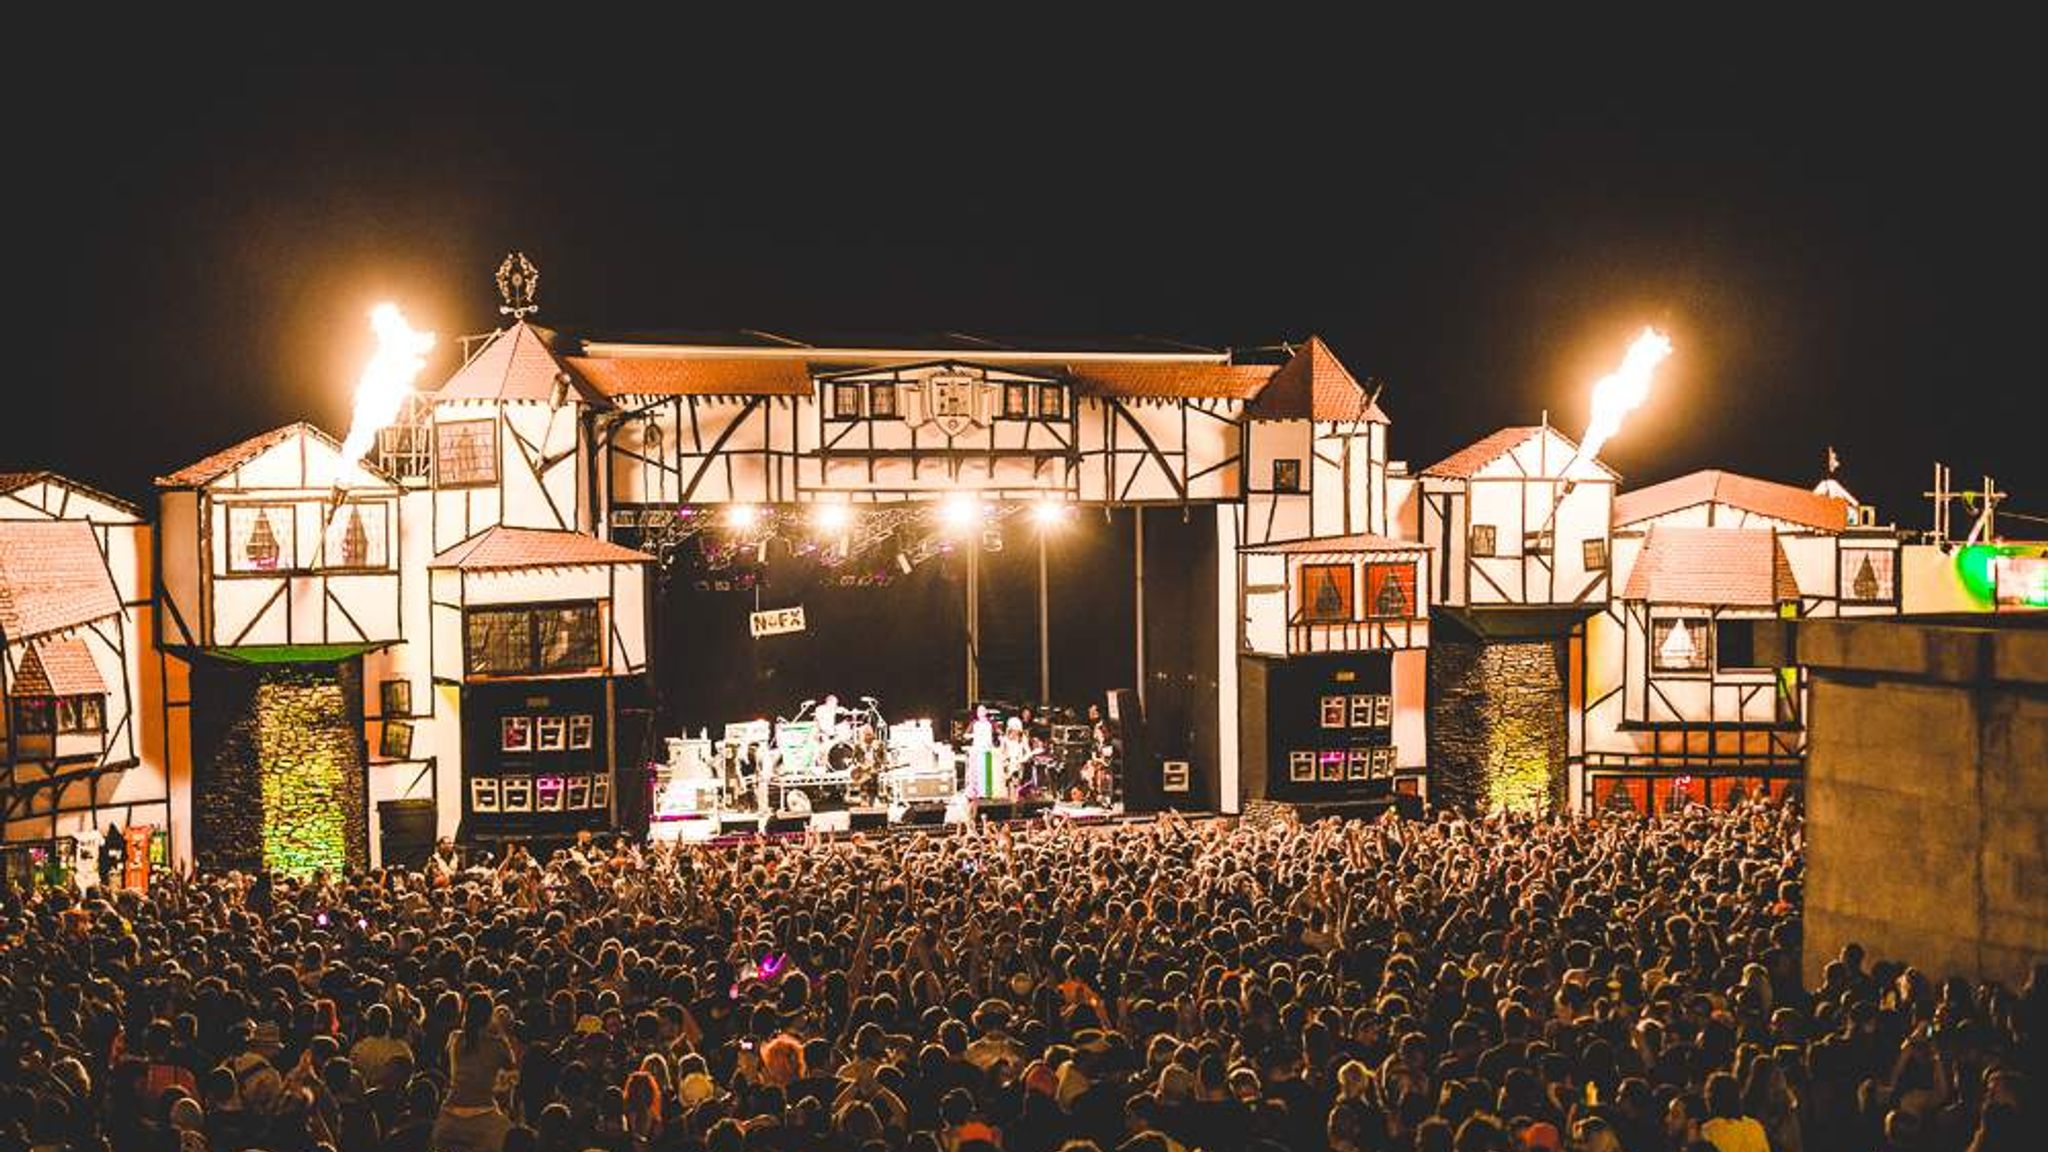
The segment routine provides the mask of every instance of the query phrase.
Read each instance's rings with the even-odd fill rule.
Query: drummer
[[[843,738],[846,734],[842,728],[842,710],[836,694],[827,694],[816,708],[814,714],[818,738],[821,744],[836,739]]]

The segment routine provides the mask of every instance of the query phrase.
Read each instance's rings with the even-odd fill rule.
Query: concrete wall
[[[1805,974],[1811,984],[1846,941],[1858,941],[1874,956],[1904,960],[1933,975],[1957,974],[2020,985],[2032,963],[2048,955],[2048,629],[2038,616],[2031,625],[1900,620],[1803,620],[1774,624],[1759,642],[1808,667],[1812,684],[1806,827]]]

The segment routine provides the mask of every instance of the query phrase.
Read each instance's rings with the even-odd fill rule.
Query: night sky
[[[1928,469],[1937,457],[2017,492],[2011,508],[2048,514],[2043,360],[2041,87],[2014,31],[1902,29],[1894,43],[1848,42],[1839,29],[1616,29],[1561,49],[1512,32],[1426,46],[1309,26],[1151,30],[1139,37],[963,27],[961,43],[748,30],[478,18],[489,29],[415,26],[364,15],[348,26],[218,34],[176,25],[15,41],[6,76],[15,225],[5,260],[15,289],[11,406],[0,420],[0,469],[50,467],[139,500],[152,477],[265,428],[306,417],[340,434],[375,300],[392,299],[445,339],[433,375],[452,369],[456,336],[498,323],[491,273],[507,248],[523,248],[542,269],[540,322],[571,330],[963,331],[1032,336],[1145,334],[1240,347],[1321,333],[1356,375],[1384,381],[1396,455],[1419,467],[1502,425],[1549,417],[1576,437],[1590,387],[1644,323],[1665,326],[1678,346],[1652,398],[1607,453],[1631,484],[1714,465],[1811,485],[1827,444],[1839,448],[1849,485],[1899,523],[1925,525]]]

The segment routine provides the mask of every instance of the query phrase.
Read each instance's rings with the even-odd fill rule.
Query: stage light
[[[725,519],[728,526],[733,528],[742,529],[751,528],[756,522],[758,518],[758,509],[751,505],[740,504],[732,506],[727,510]]]
[[[1043,528],[1057,525],[1066,519],[1068,505],[1062,501],[1048,499],[1040,501],[1034,506],[1033,515],[1035,522]]]
[[[850,520],[850,510],[845,504],[835,503],[826,503],[818,506],[814,514],[814,523],[819,530],[828,533],[836,533],[845,529]]]
[[[946,500],[941,510],[942,520],[948,528],[957,531],[963,531],[973,526],[979,517],[980,509],[980,502],[970,495],[963,493],[953,495]]]

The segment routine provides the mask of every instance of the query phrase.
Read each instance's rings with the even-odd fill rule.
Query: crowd
[[[0,1149],[607,1152],[790,1150],[1390,1150],[1394,1152],[2001,1152],[2026,1142],[2047,979],[2039,969],[2023,990],[1940,979],[1845,948],[1816,989],[1800,982],[1801,831],[1789,805],[1660,816],[1300,823],[1180,819],[1085,827],[1051,825],[653,850],[585,842],[538,859],[515,847],[485,865],[291,879],[234,874],[160,878],[145,895],[47,887],[0,897]]]

